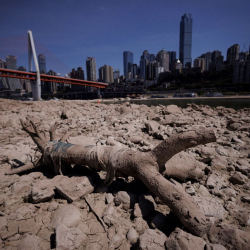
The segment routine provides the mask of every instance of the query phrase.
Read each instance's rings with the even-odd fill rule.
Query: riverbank
[[[108,104],[89,101],[57,100],[35,102],[31,101],[19,101],[2,99],[0,107],[0,249],[28,249],[34,243],[39,250],[52,248],[95,249],[146,249],[146,245],[153,249],[164,250],[171,242],[176,245],[183,244],[188,249],[200,246],[207,249],[220,248],[248,249],[250,242],[250,158],[250,129],[249,108],[236,110],[220,106],[214,107],[192,104],[182,108],[172,105],[160,105],[150,106],[131,103]],[[83,166],[74,166],[66,176],[57,176],[48,168],[44,167],[18,175],[5,175],[5,172],[16,169],[41,156],[30,136],[21,127],[20,120],[28,118],[33,120],[49,136],[50,127],[58,122],[57,137],[65,135],[67,130],[71,133],[68,142],[72,144],[108,146],[114,146],[122,151],[129,149],[139,153],[152,152],[152,149],[164,140],[188,131],[211,130],[216,134],[216,142],[193,147],[177,154],[165,164],[165,169],[161,174],[172,185],[182,189],[196,204],[208,223],[212,224],[211,229],[202,237],[195,236],[181,223],[167,205],[140,181],[131,177],[125,177],[118,173],[111,186],[102,186],[107,172],[103,171],[97,173]],[[235,240],[231,241],[232,234]]]

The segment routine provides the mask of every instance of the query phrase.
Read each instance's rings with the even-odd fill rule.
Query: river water
[[[167,99],[162,99],[158,98],[160,99],[139,99],[133,100],[133,99],[129,102],[136,104],[144,104],[148,106],[152,106],[150,105],[156,106],[160,104],[163,105],[169,105],[174,104],[182,108],[186,108],[188,103],[194,103],[200,105],[200,104],[204,105],[208,105],[212,107],[223,106],[227,108],[232,108],[236,110],[238,110],[244,108],[250,108],[250,98],[187,98],[179,99],[181,98],[176,99],[172,98]]]

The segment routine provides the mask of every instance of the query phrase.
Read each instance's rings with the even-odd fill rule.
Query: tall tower
[[[176,51],[168,51],[169,57],[169,69],[170,71],[174,69],[174,62],[176,59]]]
[[[192,46],[192,26],[193,20],[191,16],[191,14],[184,14],[182,17],[180,24],[180,32],[179,51],[179,58],[183,66],[183,68],[187,68],[186,67],[190,68],[192,64],[191,52]]]
[[[38,60],[39,68],[41,74],[46,74],[47,70],[46,72],[46,63],[45,56],[43,54],[39,54],[38,56]]]
[[[123,54],[123,63],[124,71],[124,75],[125,77],[127,73],[130,72],[131,72],[131,67],[133,64],[133,53],[129,51],[124,51]]]
[[[164,71],[169,71],[169,55],[166,51],[162,49],[162,50],[159,51],[156,56],[156,59],[159,63],[160,61],[160,66],[164,68]]]
[[[95,61],[94,57],[88,57],[86,61],[87,75],[87,80],[90,81],[97,81],[96,74],[96,59]]]
[[[235,61],[237,61],[239,59],[239,55],[240,47],[238,44],[234,44],[234,45],[229,48],[228,47],[227,54],[227,60],[228,64],[233,65]]]

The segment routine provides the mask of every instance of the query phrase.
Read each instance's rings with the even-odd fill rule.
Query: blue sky
[[[208,1],[202,0],[115,0],[44,0],[40,1],[34,0],[0,0],[0,41],[6,38],[27,35],[27,30],[32,30],[34,38],[40,42],[37,46],[37,53],[51,52],[64,63],[57,63],[57,59],[49,61],[52,56],[47,57],[48,70],[52,67],[57,68],[65,63],[69,69],[81,66],[86,73],[86,60],[88,56],[96,58],[97,69],[105,64],[109,65],[123,73],[123,51],[128,50],[134,52],[134,63],[138,63],[144,49],[155,54],[163,48],[167,51],[176,51],[179,56],[179,27],[181,16],[185,13],[191,13],[193,18],[192,55],[192,60],[206,52],[216,50],[221,50],[223,55],[226,55],[227,48],[236,43],[243,49],[245,43],[248,50],[250,42],[250,0],[212,0]],[[18,65],[27,65],[27,55],[18,57]],[[67,69],[66,65],[62,71]]]

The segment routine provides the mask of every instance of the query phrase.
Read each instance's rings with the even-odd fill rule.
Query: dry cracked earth
[[[166,106],[159,105],[150,107],[126,103],[122,104],[101,104],[84,101],[59,101],[25,102],[1,99],[0,108],[0,249],[12,250],[69,249],[154,249],[199,250],[250,249],[250,114],[250,109],[235,110],[222,107],[212,108],[208,106],[190,104],[185,110],[174,105]],[[144,152],[149,151],[164,139],[174,134],[203,127],[212,128],[216,135],[217,142],[191,148],[176,155],[166,163],[165,177],[179,182],[183,188],[197,203],[203,213],[213,224],[208,233],[202,237],[193,236],[178,220],[166,205],[148,190],[141,181],[131,178],[117,177],[111,185],[106,188],[103,184],[106,172],[97,173],[85,166],[72,166],[72,171],[65,176],[54,176],[50,169],[45,168],[35,170],[18,175],[4,175],[9,169],[17,168],[35,159],[40,153],[31,138],[21,127],[20,120],[28,117],[34,120],[47,132],[55,122],[59,122],[58,134],[62,135],[70,131],[68,142],[77,144],[86,143],[90,145],[110,145],[116,147],[127,147]]]

